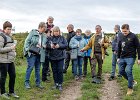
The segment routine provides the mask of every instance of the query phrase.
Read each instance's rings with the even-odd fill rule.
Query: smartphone
[[[57,45],[57,43],[55,42],[52,43],[55,45]]]

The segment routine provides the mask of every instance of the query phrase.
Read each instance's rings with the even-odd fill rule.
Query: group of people
[[[78,29],[74,32],[74,27],[71,23],[67,27],[68,33],[66,37],[63,36],[59,27],[53,24],[54,19],[52,16],[48,16],[47,23],[43,22],[39,22],[38,29],[34,29],[30,32],[25,40],[24,47],[24,55],[26,58],[27,63],[27,67],[25,77],[25,82],[24,84],[26,89],[31,89],[30,80],[30,76],[32,72],[33,68],[35,68],[35,81],[36,87],[41,89],[45,88],[41,85],[41,81],[46,82],[50,81],[49,77],[50,73],[50,63],[52,68],[54,83],[53,89],[57,89],[61,91],[63,90],[62,86],[63,82],[63,74],[66,73],[71,61],[72,63],[72,71],[75,81],[82,80],[87,74],[87,70],[88,60],[90,65],[91,71],[92,83],[100,84],[102,76],[102,70],[103,64],[109,43],[108,37],[102,32],[102,28],[100,25],[96,25],[95,30],[95,34],[92,34],[91,30],[86,30],[83,36],[82,34],[82,30]],[[120,25],[115,25],[114,31],[116,32],[115,37],[112,42],[112,50],[113,54],[112,59],[112,71],[110,76],[109,81],[115,80],[116,65],[118,61],[119,71],[118,76],[122,78],[122,76],[128,80],[128,88],[127,95],[133,94],[133,86],[136,82],[133,78],[132,70],[134,63],[136,59],[136,55],[138,52],[138,64],[140,64],[140,45],[139,40],[135,34],[131,32],[128,24],[123,24],[120,31]],[[16,50],[15,52],[16,45],[11,35],[12,24],[7,20],[3,25],[3,31],[0,35],[0,82],[1,96],[8,99],[10,95],[16,98],[19,98],[19,96],[15,94],[14,88],[16,75],[15,70],[14,60],[16,56]],[[7,94],[5,90],[5,84],[6,80],[7,72],[9,73],[9,93]],[[42,64],[42,81],[40,77],[40,72],[41,66]],[[98,62],[98,71],[96,74],[96,66]]]

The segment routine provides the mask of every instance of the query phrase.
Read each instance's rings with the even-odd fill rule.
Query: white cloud
[[[106,1],[102,0],[96,1],[98,0],[77,0],[73,1],[63,0],[49,0],[51,1],[45,0],[47,1],[41,0],[15,0],[5,1],[3,0],[0,4],[0,28],[2,28],[2,23],[7,20],[11,21],[15,27],[17,32],[29,31],[34,28],[37,28],[39,22],[42,21],[46,21],[47,17],[51,15],[55,18],[54,23],[55,25],[60,26],[60,27],[63,32],[67,32],[66,28],[69,23],[70,23],[74,24],[75,28],[80,28],[84,31],[87,29],[91,29],[94,33],[94,26],[98,24],[102,25],[104,31],[107,32],[112,32],[115,24],[120,24],[126,23],[130,24],[132,31],[136,32],[140,32],[139,26],[140,26],[139,20],[140,22],[140,16],[139,11],[140,13],[139,6],[139,1],[137,0],[135,2],[131,1],[124,0],[124,1],[119,0],[115,3],[114,4],[114,0],[110,0]]]

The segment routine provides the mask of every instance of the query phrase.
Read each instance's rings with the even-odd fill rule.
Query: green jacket
[[[30,49],[31,45],[36,46],[38,44],[39,40],[39,32],[38,31],[34,29],[34,30],[31,31],[25,40],[24,47],[24,56],[29,56],[30,58],[31,54],[29,51],[29,47]],[[45,34],[46,33],[42,33],[42,46],[43,46],[40,50],[40,62],[45,62],[45,51],[47,38]]]

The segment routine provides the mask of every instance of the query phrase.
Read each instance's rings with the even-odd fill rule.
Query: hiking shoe
[[[56,82],[54,86],[52,86],[52,89],[58,89],[59,84],[57,83]]]
[[[41,85],[36,85],[37,88],[41,89],[45,88]]]
[[[133,80],[133,87],[137,85],[138,84],[137,81]]]
[[[133,89],[128,88],[126,96],[127,95],[128,96],[132,94],[133,93]]]
[[[101,78],[97,78],[96,80],[96,84],[101,84]]]
[[[76,74],[75,79],[77,82],[79,79],[79,78]]]
[[[108,80],[111,81],[115,79],[115,77],[114,76],[110,76]]]
[[[59,84],[58,86],[58,90],[61,91],[63,90],[62,85],[63,84]]]
[[[93,77],[92,83],[96,83],[97,79],[96,77]]]
[[[25,88],[27,89],[31,89],[30,84],[29,83],[25,83]]]
[[[9,99],[8,100],[10,99],[7,93],[3,93],[5,94],[1,94],[1,97],[5,99]]]
[[[118,78],[122,78],[122,75],[118,74],[117,76]]]
[[[16,98],[19,98],[19,96],[14,93],[9,93],[9,96]]]

